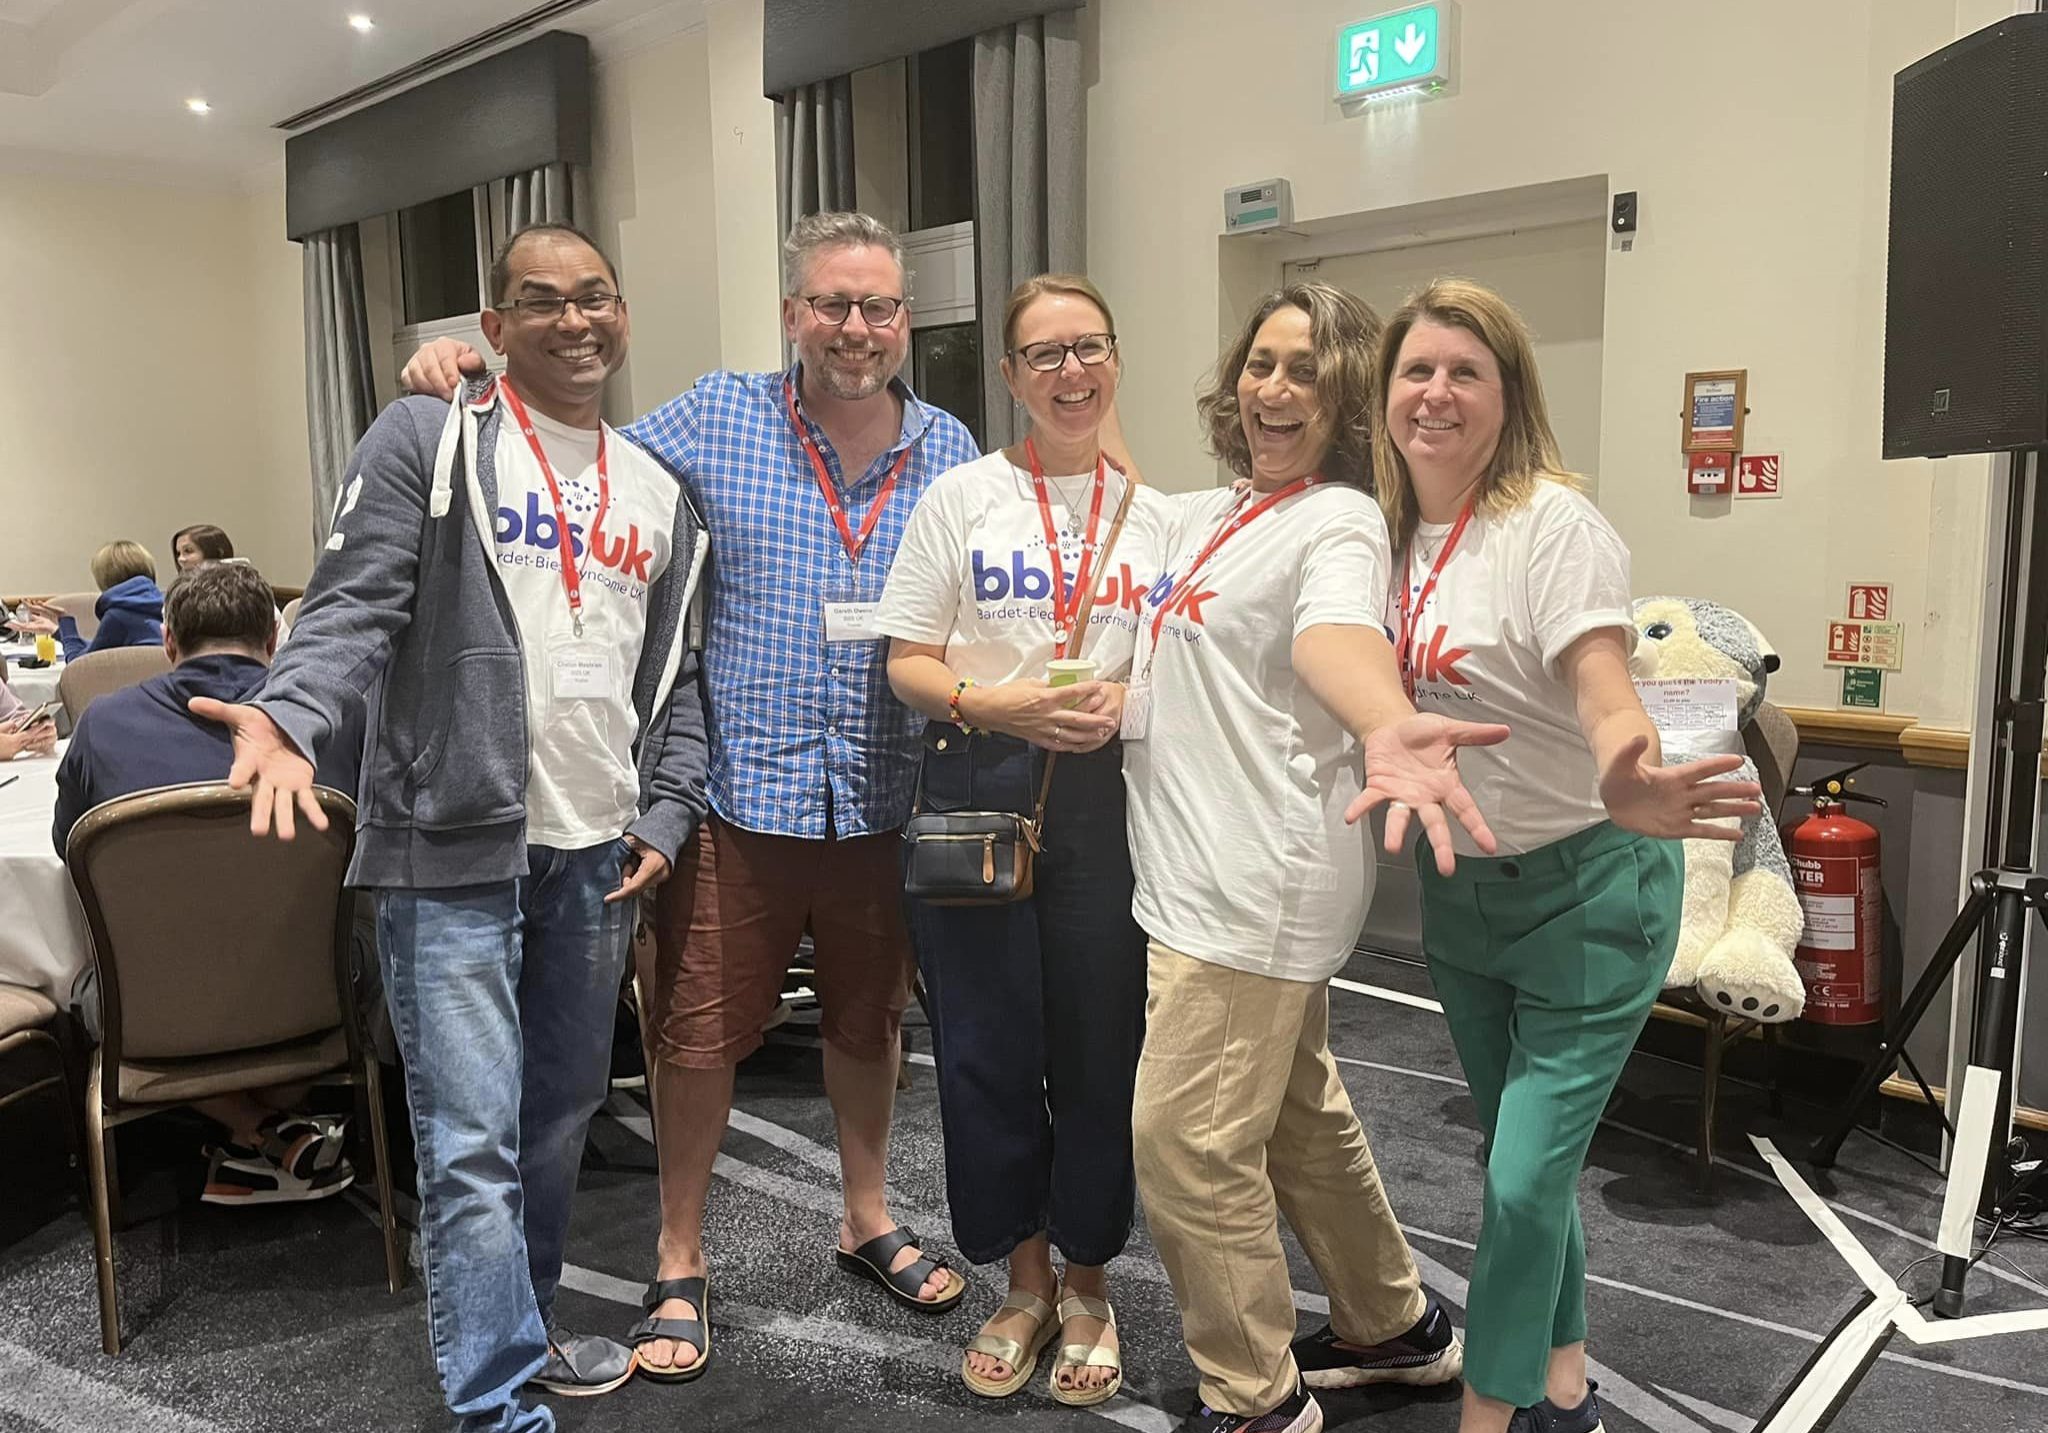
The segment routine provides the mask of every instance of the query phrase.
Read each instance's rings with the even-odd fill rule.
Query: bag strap
[[[1125,489],[1111,529],[1102,547],[1087,591],[1083,593],[1074,619],[1075,649],[1077,656],[1085,640],[1101,572],[1106,572],[1132,503],[1137,482],[1118,468],[1125,481]],[[1044,819],[1054,768],[1059,753],[1053,751],[1047,755],[1032,817],[1028,829],[1033,850],[1040,849]]]

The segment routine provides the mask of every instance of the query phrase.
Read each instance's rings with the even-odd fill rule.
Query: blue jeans
[[[417,1154],[421,1240],[431,1340],[446,1402],[463,1433],[527,1433],[556,1426],[548,1408],[522,1406],[518,1390],[545,1362],[551,1311],[563,1261],[570,1206],[589,1120],[607,1093],[614,1016],[632,931],[633,902],[602,903],[619,883],[628,847],[622,839],[575,851],[531,846],[526,877],[469,887],[379,891],[379,944],[390,1013],[404,1066]]]
[[[957,906],[905,901],[932,1022],[949,1201],[956,1244],[965,1258],[980,1265],[1002,1260],[1027,1238],[1043,1233],[1070,1263],[1104,1265],[1123,1250],[1132,1227],[1135,1197],[1132,1139],[1133,1094],[1146,1005],[1146,938],[1131,916],[1133,881],[1127,841],[1120,747],[1114,743],[1092,754],[1064,754],[1055,768],[1031,898],[1007,904]],[[1031,809],[1042,757],[1016,738],[981,733],[966,740],[951,728],[945,758],[928,749],[921,777],[927,809]]]

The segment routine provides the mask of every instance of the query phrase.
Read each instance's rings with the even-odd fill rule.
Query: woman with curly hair
[[[1388,530],[1370,489],[1377,316],[1356,296],[1313,282],[1268,294],[1222,360],[1199,406],[1212,449],[1243,481],[1184,499],[1170,566],[1143,620],[1123,722],[1137,921],[1149,937],[1147,1027],[1133,1111],[1136,1170],[1149,1228],[1174,1287],[1203,1399],[1183,1433],[1314,1433],[1322,1416],[1307,1386],[1444,1382],[1460,1374],[1462,1347],[1441,1306],[1425,1292],[1328,1049],[1328,981],[1350,955],[1372,891],[1373,864],[1346,807],[1390,803],[1387,838],[1397,848],[1418,818],[1448,870],[1450,813],[1485,851],[1493,840],[1456,774],[1457,747],[1500,740],[1506,731],[1415,713],[1380,621],[1390,568]],[[1284,1211],[1330,1294],[1331,1324],[1300,1342],[1277,1218]]]

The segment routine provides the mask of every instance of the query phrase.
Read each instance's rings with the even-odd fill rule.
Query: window
[[[915,327],[912,334],[913,387],[922,400],[957,417],[970,430],[979,446],[983,439],[982,376],[978,322],[969,322]]]
[[[408,326],[474,314],[480,309],[478,243],[472,194],[467,190],[400,211],[398,221],[403,323]]]
[[[974,210],[973,40],[969,38],[913,57],[908,68],[908,159],[910,175],[910,226],[914,231],[973,220]]]

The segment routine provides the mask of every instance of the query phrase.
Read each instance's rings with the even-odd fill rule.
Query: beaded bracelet
[[[977,729],[969,725],[963,717],[960,704],[962,695],[967,689],[979,685],[972,679],[962,679],[954,686],[948,700],[949,712],[952,720],[965,733],[974,734]]]

